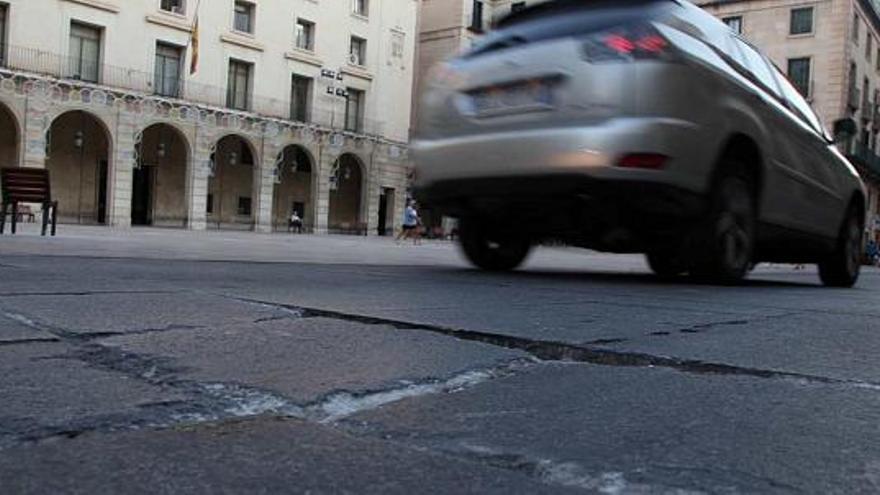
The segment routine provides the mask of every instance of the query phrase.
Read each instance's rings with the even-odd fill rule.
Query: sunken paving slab
[[[158,431],[84,435],[72,440],[65,439],[18,448],[0,453],[0,474],[5,490],[19,494],[63,493],[70,494],[118,493],[134,494],[245,493],[249,494],[292,493],[566,493],[530,479],[522,474],[383,441],[354,437],[328,427],[292,420],[258,418],[250,421],[211,424]]]
[[[880,391],[847,384],[832,384],[779,377],[760,378],[737,375],[686,373],[664,368],[599,366],[583,364],[549,364],[526,373],[493,380],[455,394],[424,396],[358,414],[344,421],[352,432],[407,444],[524,473],[560,487],[573,486],[606,493],[877,493],[880,489],[880,412]]]
[[[101,340],[101,344],[128,353],[157,357],[179,370],[170,372],[175,380],[215,384],[235,384],[271,392],[301,404],[335,392],[359,393],[406,386],[412,383],[446,379],[465,372],[500,367],[529,356],[523,352],[416,331],[397,330],[388,326],[368,325],[336,319],[291,317],[282,319],[267,320],[257,324],[219,328],[117,336]]]
[[[147,418],[152,408],[163,408],[168,404],[186,400],[186,395],[150,384],[89,361],[81,349],[62,343],[34,343],[0,347],[0,409],[0,449],[21,441],[99,428],[111,428],[117,425],[129,425]]]

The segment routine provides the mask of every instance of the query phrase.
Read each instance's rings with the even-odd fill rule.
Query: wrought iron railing
[[[248,96],[246,108],[231,108],[227,88],[196,83],[184,77],[177,79],[158,77],[153,73],[107,64],[95,64],[43,50],[12,45],[0,46],[0,70],[17,71],[55,78],[75,85],[96,86],[117,90],[155,96],[185,104],[205,105],[256,114],[267,117],[293,121],[299,121],[293,115],[289,95],[279,98],[252,94]],[[384,122],[361,117],[355,127],[347,124],[345,98],[336,96],[329,96],[313,87],[316,99],[325,101],[309,109],[307,122],[339,130],[375,136],[384,136]]]

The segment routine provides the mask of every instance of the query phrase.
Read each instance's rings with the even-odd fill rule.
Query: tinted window
[[[806,7],[804,8],[796,8],[791,11],[790,26],[790,35],[808,34],[813,32],[813,22],[814,14],[813,7]]]
[[[773,94],[781,96],[777,85],[771,71],[770,67],[762,55],[748,44],[738,39],[737,38],[736,44],[741,51],[747,65],[746,69],[762,86]]]

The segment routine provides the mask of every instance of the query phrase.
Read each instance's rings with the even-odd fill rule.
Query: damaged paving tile
[[[70,494],[119,493],[135,494],[174,493],[468,493],[560,493],[525,476],[482,464],[409,448],[403,445],[356,437],[322,426],[294,420],[260,418],[251,421],[222,423],[158,431],[84,435],[72,440],[64,439],[16,448],[0,455],[0,474],[5,490],[19,494],[63,493]]]
[[[172,359],[179,366],[187,369],[177,374],[179,379],[203,382],[235,383],[272,391],[298,402],[309,402],[320,396],[337,391],[365,392],[428,379],[442,378],[468,370],[485,368],[528,357],[526,353],[473,342],[467,342],[429,333],[397,330],[388,326],[369,325],[326,318],[267,320],[260,324],[234,325],[213,329],[118,336],[102,340],[102,344],[117,347],[125,351]]]
[[[880,433],[877,429],[880,392],[846,385],[805,383],[751,377],[687,374],[668,369],[604,367],[576,364],[537,367],[531,372],[490,381],[456,394],[407,400],[353,416],[344,423],[354,433],[401,442],[519,472],[556,486],[577,486],[595,491],[614,486],[614,493],[690,493],[877,493],[880,488],[876,459],[880,456]]]
[[[63,343],[40,343],[24,345],[0,347],[0,398],[0,448],[24,438],[40,437],[60,432],[87,429],[111,423],[126,423],[125,416],[138,414],[152,405],[184,400],[182,394],[145,383],[126,376],[93,367],[75,357],[76,349]]]

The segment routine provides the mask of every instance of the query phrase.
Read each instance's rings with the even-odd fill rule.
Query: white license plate
[[[552,85],[545,81],[533,81],[530,82],[493,88],[489,88],[476,91],[470,93],[471,103],[473,113],[480,116],[551,109],[554,104]]]

